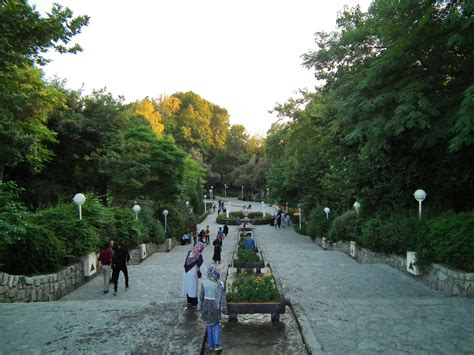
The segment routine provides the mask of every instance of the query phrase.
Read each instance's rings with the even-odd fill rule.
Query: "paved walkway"
[[[303,333],[308,346],[313,353],[321,352],[332,354],[370,354],[379,353],[402,354],[474,354],[474,300],[468,299],[446,297],[401,272],[383,264],[359,264],[346,254],[336,251],[325,251],[313,243],[310,238],[298,235],[290,228],[275,229],[269,226],[263,226],[258,229],[259,242],[271,264],[272,268],[282,281],[285,293],[290,299],[295,313],[303,328]]]
[[[342,253],[322,250],[307,237],[300,236],[289,228],[276,230],[269,226],[257,226],[257,240],[273,269],[282,281],[286,295],[290,299],[309,350],[314,353],[345,354],[366,354],[379,353],[402,354],[474,354],[474,301],[470,299],[447,298],[402,273],[384,265],[361,265]],[[172,353],[195,354],[201,351],[205,324],[198,320],[196,311],[186,309],[186,299],[180,292],[182,266],[189,246],[178,246],[168,253],[156,253],[139,265],[129,267],[130,290],[125,291],[122,277],[117,296],[102,293],[100,277],[95,278],[59,301],[54,302],[19,304],[0,304],[0,354],[86,353],[115,354],[167,354]],[[223,322],[223,342],[225,354],[241,354],[245,353],[268,354],[285,353],[300,354],[305,352],[292,312],[287,312],[278,324],[272,324],[266,320],[239,318],[239,324]],[[229,236],[224,242],[222,268],[229,262],[232,249],[236,243],[237,233],[232,227]],[[217,229],[214,213],[201,224],[202,228],[209,223],[214,236]],[[211,262],[213,247],[204,250],[205,263]],[[258,211],[262,208],[254,203],[253,210]]]

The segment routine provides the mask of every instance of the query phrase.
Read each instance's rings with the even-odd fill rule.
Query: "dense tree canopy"
[[[56,105],[60,105],[61,101],[56,92],[52,87],[43,82],[41,71],[34,68],[33,64],[46,64],[43,54],[50,49],[54,49],[62,53],[75,53],[82,49],[77,45],[68,46],[73,36],[80,32],[82,27],[88,24],[89,17],[85,16],[74,17],[69,9],[56,5],[46,17],[41,17],[39,13],[24,0],[0,0],[0,7],[0,163],[0,181],[2,181],[5,167],[13,167],[22,162],[27,163],[34,169],[40,168],[44,162],[50,158],[51,153],[46,147],[44,143],[54,141],[54,133],[46,127],[48,115]]]
[[[414,206],[413,191],[422,187],[430,194],[427,204],[434,209],[443,210],[451,208],[459,210],[472,208],[473,179],[473,133],[472,129],[474,68],[473,61],[474,24],[472,20],[474,5],[469,2],[375,0],[365,14],[358,8],[345,8],[338,18],[339,32],[315,34],[317,49],[303,55],[304,64],[315,71],[315,77],[325,83],[302,110],[293,101],[278,107],[280,113],[294,119],[291,123],[274,127],[267,139],[267,150],[269,155],[282,157],[279,162],[273,162],[269,172],[269,183],[275,197],[282,201],[289,200],[307,201],[307,207],[329,203],[334,208],[344,210],[349,208],[356,199],[362,202],[367,212],[386,211]]]

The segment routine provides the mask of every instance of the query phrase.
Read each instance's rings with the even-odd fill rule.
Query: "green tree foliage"
[[[305,208],[312,207],[316,204],[329,205],[333,211],[346,211],[357,198],[362,204],[367,214],[382,213],[389,215],[394,211],[417,206],[411,194],[421,186],[430,194],[424,205],[434,210],[467,210],[472,208],[472,185],[474,152],[472,148],[472,84],[474,77],[472,62],[473,20],[473,6],[470,2],[418,1],[395,1],[375,0],[365,14],[358,8],[344,8],[338,19],[339,32],[315,34],[317,50],[302,55],[304,64],[315,71],[315,77],[325,82],[316,94],[306,95],[300,100],[292,100],[275,108],[281,116],[289,117],[291,121],[274,127],[267,138],[267,156],[272,157],[268,177],[271,193],[276,200],[302,202]]]
[[[80,32],[82,27],[88,24],[88,16],[73,17],[72,12],[68,9],[55,4],[47,17],[43,17],[24,0],[1,0],[0,5],[0,32],[2,36],[0,43],[0,165],[0,182],[3,178],[4,167],[13,167],[22,162],[29,164],[33,169],[40,169],[43,163],[51,157],[51,153],[44,144],[54,140],[54,133],[46,127],[48,115],[55,106],[62,103],[55,90],[43,82],[41,70],[33,68],[34,63],[42,65],[48,62],[42,57],[50,48],[63,53],[75,53],[82,49],[77,45],[68,46],[73,36]]]

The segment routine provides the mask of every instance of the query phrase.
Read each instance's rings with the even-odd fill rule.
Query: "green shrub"
[[[82,208],[82,217],[84,221],[95,228],[100,238],[99,247],[102,247],[103,244],[113,239],[116,234],[115,223],[113,211],[111,208],[104,207],[100,201],[96,198],[88,194],[86,200]],[[77,210],[77,207],[73,207]]]
[[[188,229],[192,224],[196,222],[196,218],[192,214],[188,213],[185,209],[171,205],[167,205],[161,207],[159,211],[159,219],[164,226],[164,217],[162,214],[163,210],[167,209],[169,213],[167,217],[167,229],[165,238],[174,238],[179,239]]]
[[[357,214],[354,210],[349,210],[340,215],[335,217],[329,228],[328,233],[328,239],[333,242],[341,240],[342,241],[347,241],[352,240],[356,241],[359,240],[361,233],[359,219]]]
[[[229,218],[226,217],[226,213],[222,213],[218,215],[216,219],[216,223],[221,224],[235,225],[237,218],[242,219],[245,217],[242,212],[232,212],[229,214]],[[270,224],[272,217],[267,213],[264,219],[261,212],[253,212],[249,213],[248,217],[253,225],[263,225]]]
[[[331,219],[327,219],[322,207],[318,206],[310,211],[307,219],[306,228],[306,232],[313,240],[317,237],[321,238],[328,237],[328,232],[331,221]]]
[[[135,217],[129,208],[124,208],[118,207],[114,207],[110,209],[113,213],[115,228],[116,233],[113,239],[119,242],[129,250],[134,248],[145,241],[145,228],[143,224],[139,220],[135,220]]]
[[[242,248],[239,248],[236,254],[238,262],[258,262],[261,260],[259,255],[253,250],[246,250]]]
[[[164,241],[164,227],[154,215],[153,209],[149,207],[144,207],[140,213],[139,219],[144,226],[145,230],[145,237],[144,242],[152,242],[156,244],[162,244]]]
[[[23,190],[17,186],[14,182],[0,182],[0,256],[5,253],[8,246],[18,240],[26,231],[26,225],[24,221],[30,214],[23,204],[16,202],[18,200],[19,196]]]
[[[12,274],[17,274],[30,275],[54,272],[60,269],[64,265],[66,252],[64,241],[54,235],[53,232],[41,226],[25,224],[25,234],[8,247],[8,251],[5,260],[5,271]]]
[[[72,261],[75,257],[85,255],[98,249],[100,240],[97,230],[90,224],[84,220],[78,220],[77,210],[76,206],[69,204],[61,204],[57,206],[41,210],[34,214],[32,218],[32,223],[42,227],[51,231],[56,237],[64,242],[66,254],[66,263]]]
[[[425,245],[428,245],[430,250],[421,253],[421,256],[426,255],[434,262],[445,263],[454,267],[470,272],[474,272],[474,211],[456,214],[452,212],[445,213],[427,221],[427,232],[424,239]]]
[[[391,254],[391,253],[404,256],[408,250],[415,250],[419,239],[418,235],[421,227],[420,223],[416,217],[409,217],[402,215],[394,215],[387,218],[377,217],[371,218],[362,223],[362,232],[360,236],[357,240],[361,246],[376,251]]]

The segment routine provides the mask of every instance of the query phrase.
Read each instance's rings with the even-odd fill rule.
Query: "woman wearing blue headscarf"
[[[211,351],[223,350],[220,341],[220,325],[221,313],[226,311],[226,299],[224,289],[224,283],[220,279],[220,273],[216,266],[211,264],[208,268],[207,275],[207,280],[203,281],[199,296],[199,305],[198,309],[201,314],[201,318],[206,322],[207,328],[207,339],[210,352]]]

